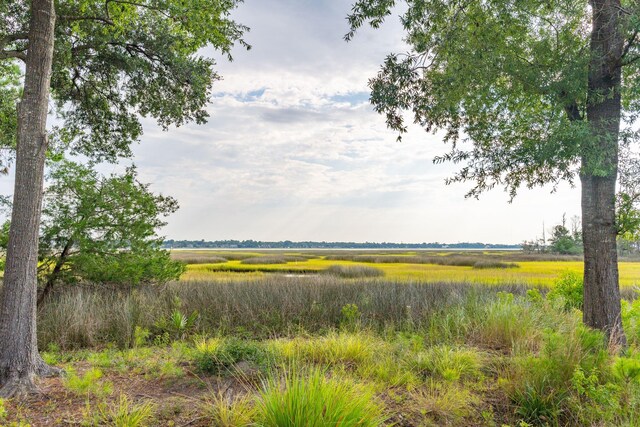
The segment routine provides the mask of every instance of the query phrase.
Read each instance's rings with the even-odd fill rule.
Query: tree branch
[[[114,22],[108,18],[103,17],[99,16],[65,16],[63,15],[56,18],[60,21],[95,21],[103,23],[109,25],[114,25]]]
[[[3,36],[0,40],[0,46],[4,47],[5,46],[10,43],[13,42],[20,40],[27,40],[28,38],[28,33],[12,33],[14,34],[10,34]]]
[[[630,50],[634,45],[634,43],[640,31],[639,30],[635,30],[631,37],[629,37],[626,44],[620,57],[621,61],[627,55]]]
[[[0,54],[0,60],[3,59],[7,59],[14,58],[22,60],[24,62],[26,62],[26,58],[27,58],[26,54],[22,51],[14,50],[10,50],[6,51],[1,49]]]

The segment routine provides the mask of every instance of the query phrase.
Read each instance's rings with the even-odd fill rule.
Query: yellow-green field
[[[444,265],[427,263],[397,262],[400,257],[405,257],[409,260],[416,256],[416,252],[409,252],[393,254],[380,254],[381,261],[386,256],[393,256],[396,262],[365,262],[326,258],[336,257],[335,252],[328,255],[322,252],[281,252],[277,253],[224,251],[187,251],[175,250],[173,254],[175,258],[183,260],[189,264],[186,273],[182,276],[182,280],[211,280],[222,279],[227,280],[237,278],[245,280],[252,277],[258,278],[268,273],[295,274],[320,274],[332,265],[355,266],[369,266],[383,271],[385,279],[402,281],[441,282],[466,282],[486,284],[504,284],[517,283],[544,286],[551,286],[558,277],[567,272],[582,273],[583,263],[572,258],[568,260],[530,260],[519,254],[474,252],[469,254],[434,252],[427,254],[432,257],[463,257],[482,260],[499,258],[517,264],[517,268],[485,268],[479,269],[472,266]],[[207,264],[207,257],[233,258],[276,257],[280,255],[314,257],[309,259],[275,263],[244,264],[243,260],[237,259]],[[628,287],[640,285],[640,262],[622,261],[619,265],[621,286]],[[368,253],[364,255],[360,252],[354,256],[373,256],[377,254]],[[189,263],[192,259],[199,263]]]

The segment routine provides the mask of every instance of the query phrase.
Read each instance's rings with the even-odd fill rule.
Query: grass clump
[[[233,397],[226,396],[221,391],[212,395],[203,402],[202,409],[206,417],[211,421],[213,426],[220,427],[243,427],[256,425],[255,420],[258,412],[255,403],[255,399],[248,395],[237,395]]]
[[[305,372],[294,368],[286,369],[282,380],[273,377],[265,383],[259,397],[257,405],[262,424],[266,427],[324,427],[328,426],[345,427],[379,427],[384,421],[383,410],[380,404],[375,401],[373,392],[370,388],[346,378],[334,377],[328,378],[322,369],[312,368]]]
[[[335,276],[343,278],[364,278],[379,277],[384,276],[384,271],[380,269],[374,267],[358,265],[331,265],[323,272],[326,274]]]
[[[384,349],[384,342],[375,339],[365,333],[331,333],[331,334],[311,339],[297,338],[286,340],[279,340],[272,343],[272,347],[275,353],[288,360],[300,360],[330,366],[341,364],[353,367],[360,365],[371,363],[376,356],[380,356]]]
[[[410,408],[416,418],[421,419],[424,423],[423,425],[471,425],[463,421],[470,418],[477,412],[476,407],[480,402],[480,398],[470,390],[459,385],[454,385],[449,383],[443,384],[433,382],[425,389],[420,389],[411,393],[411,403]]]
[[[196,343],[196,348],[193,356],[197,367],[202,371],[211,374],[227,373],[232,374],[238,373],[237,365],[241,362],[247,363],[249,370],[262,371],[269,365],[269,354],[264,348],[255,342],[233,338],[202,340]],[[241,375],[248,372],[240,372]]]
[[[482,366],[482,355],[478,352],[471,349],[453,347],[446,345],[430,347],[426,351],[420,352],[416,355],[413,365],[413,369],[424,375],[428,375],[440,379],[452,381],[478,379],[481,375],[480,370]]]
[[[143,427],[149,425],[155,408],[151,402],[137,404],[130,400],[125,394],[121,394],[117,403],[109,406],[103,404],[98,406],[98,421],[97,425],[107,425],[115,427]]]

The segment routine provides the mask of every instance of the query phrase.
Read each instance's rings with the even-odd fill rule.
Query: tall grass
[[[359,265],[331,265],[322,273],[337,276],[343,278],[358,278],[379,277],[384,276],[384,271],[374,267]]]
[[[113,343],[122,348],[131,347],[134,342],[136,328],[149,329],[158,335],[164,331],[157,329],[160,320],[170,317],[176,310],[183,314],[199,313],[199,320],[193,332],[213,334],[232,334],[255,338],[294,335],[300,331],[319,332],[339,327],[343,318],[342,307],[353,303],[358,309],[360,327],[381,330],[390,328],[405,329],[428,328],[433,321],[456,311],[456,307],[468,306],[463,320],[484,303],[494,299],[497,291],[507,291],[522,295],[528,289],[524,286],[486,286],[466,284],[434,284],[394,282],[377,279],[357,279],[349,282],[329,275],[310,278],[291,278],[276,276],[268,276],[258,280],[219,282],[176,282],[161,288],[145,287],[129,292],[119,292],[99,287],[75,287],[61,290],[51,296],[38,312],[38,340],[42,349],[53,343],[64,349],[84,348]]]

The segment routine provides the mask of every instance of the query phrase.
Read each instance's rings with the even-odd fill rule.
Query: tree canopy
[[[178,126],[190,121],[202,124],[207,118],[206,106],[211,94],[212,84],[221,78],[214,70],[215,61],[203,55],[203,48],[212,48],[231,59],[231,49],[237,42],[249,48],[242,38],[248,28],[233,21],[228,14],[243,0],[199,0],[193,1],[157,0],[126,1],[122,0],[88,0],[76,1],[60,0],[55,3],[56,14],[55,37],[51,84],[54,111],[59,120],[53,129],[51,141],[57,149],[65,149],[97,159],[113,160],[119,156],[130,156],[130,143],[136,141],[142,133],[140,117],[153,117],[165,129],[172,125]],[[25,60],[29,45],[28,39],[30,11],[28,0],[0,3],[0,77],[0,96],[16,87],[11,70],[15,70],[14,60]],[[0,106],[0,128],[15,129],[17,96],[3,97]],[[12,137],[16,132],[2,133]]]
[[[520,186],[556,185],[563,180],[573,183],[579,171],[600,175],[607,174],[613,166],[590,131],[586,118],[587,106],[597,98],[611,96],[588,89],[592,8],[587,2],[574,0],[479,1],[407,0],[406,10],[401,17],[410,51],[405,54],[389,54],[379,74],[370,81],[372,103],[377,111],[385,115],[388,126],[402,133],[407,130],[405,111],[411,111],[415,122],[429,131],[446,130],[445,140],[451,143],[451,151],[436,158],[436,162],[451,161],[462,166],[450,181],[472,181],[476,185],[468,192],[472,197],[496,186],[504,186],[513,197]],[[636,118],[640,99],[639,49],[636,43],[640,22],[636,3],[623,5],[623,32],[626,40],[620,66],[624,66],[622,93],[625,120],[629,123]],[[348,18],[352,30],[345,36],[350,40],[355,30],[368,22],[376,28],[393,10],[395,0],[361,0],[356,2]],[[580,165],[581,158],[589,160]]]

